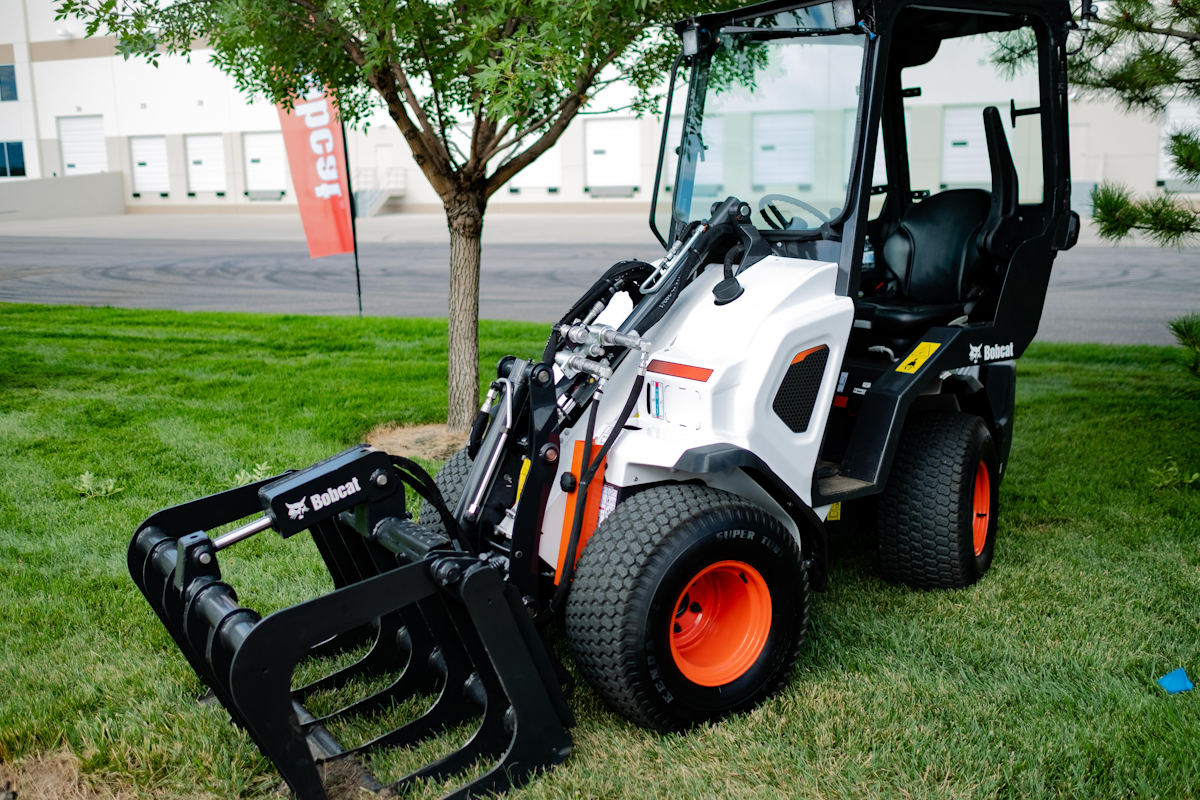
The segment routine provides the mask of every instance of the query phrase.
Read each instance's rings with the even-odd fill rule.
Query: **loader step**
[[[814,506],[821,505],[853,499],[875,493],[879,488],[871,482],[856,479],[841,475],[819,478],[816,482],[817,490],[813,499]]]

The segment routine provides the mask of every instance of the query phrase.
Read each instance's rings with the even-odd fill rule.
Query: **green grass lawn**
[[[839,545],[828,592],[815,597],[812,628],[791,682],[781,695],[750,714],[684,735],[664,737],[638,730],[604,708],[583,684],[576,693],[575,750],[566,764],[519,793],[519,797],[1131,797],[1200,795],[1200,691],[1167,697],[1154,680],[1181,665],[1200,678],[1200,491],[1154,489],[1149,470],[1173,455],[1189,473],[1200,470],[1200,382],[1186,373],[1171,348],[1035,345],[1019,363],[1016,438],[1003,490],[997,557],[985,580],[966,591],[923,593],[882,582],[868,542]],[[219,708],[193,702],[203,689],[126,574],[125,547],[137,523],[157,509],[228,487],[241,469],[301,467],[352,444],[380,422],[437,422],[445,406],[445,321],[261,316],[0,305],[0,761],[69,746],[91,778],[162,797],[269,797],[279,777]],[[265,611],[324,590],[323,566],[310,543],[264,535],[239,545],[221,563],[246,604]],[[535,355],[544,343],[545,326],[485,322],[480,330],[484,375],[504,353]],[[371,766],[394,777],[451,746],[457,732],[416,752],[379,757]],[[83,472],[115,481],[118,493],[86,500],[72,487]]]

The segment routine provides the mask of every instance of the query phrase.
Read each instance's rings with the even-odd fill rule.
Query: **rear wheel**
[[[465,447],[454,454],[443,466],[434,477],[434,482],[441,491],[448,509],[453,513],[463,491],[473,462]],[[418,522],[443,535],[448,535],[440,514],[428,501],[423,501],[419,513]]]
[[[883,577],[918,588],[962,588],[973,584],[989,569],[994,553],[998,506],[998,461],[994,442],[983,420],[975,415],[955,412],[917,415],[906,421],[885,491],[880,498],[878,528],[878,557]]]
[[[651,488],[623,502],[591,537],[580,559],[566,609],[567,637],[582,673],[601,697],[634,723],[663,732],[682,729],[754,706],[779,689],[787,679],[807,629],[809,602],[807,575],[793,536],[774,517],[740,497],[707,487],[674,485]]]

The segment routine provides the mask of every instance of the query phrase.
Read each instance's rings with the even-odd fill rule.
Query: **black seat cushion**
[[[882,336],[901,339],[920,334],[933,327],[943,325],[963,315],[964,311],[962,303],[936,304],[925,304],[898,298],[894,298],[883,302],[876,302],[868,300],[859,300],[855,319],[870,322],[870,330]]]
[[[897,296],[926,306],[962,303],[974,282],[980,261],[975,239],[988,216],[991,200],[989,192],[976,189],[944,191],[910,207],[896,230],[885,242],[882,250],[885,262],[897,281]]]

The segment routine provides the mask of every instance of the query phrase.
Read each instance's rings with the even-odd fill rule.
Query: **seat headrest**
[[[983,120],[988,150],[992,184],[991,201],[987,218],[981,230],[979,245],[997,264],[1005,264],[1012,252],[1014,231],[1019,201],[1019,188],[1018,177],[1004,131],[1002,118],[997,108],[991,105],[983,110]]]

